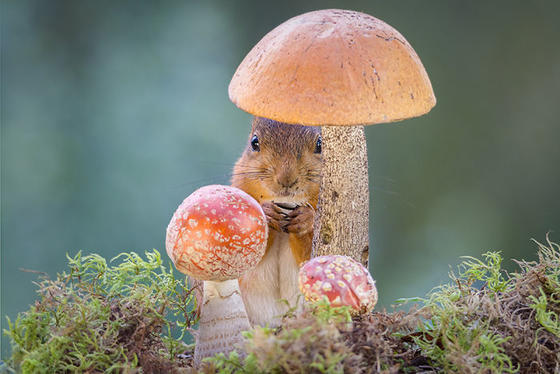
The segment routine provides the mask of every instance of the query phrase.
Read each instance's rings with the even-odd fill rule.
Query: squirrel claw
[[[312,232],[313,228],[314,219],[315,211],[312,206],[301,206],[289,213],[289,221],[286,227],[287,231],[298,235],[304,235]]]
[[[280,210],[280,208],[276,206],[273,202],[267,201],[261,204],[262,208],[267,218],[269,227],[274,230],[281,232],[286,232],[284,228],[288,223],[290,219],[286,213]]]
[[[308,203],[301,206],[289,203],[275,203],[270,201],[262,202],[262,207],[265,214],[267,216],[269,227],[277,231],[287,233],[293,233],[299,235],[303,235],[312,232],[314,219],[315,209]]]

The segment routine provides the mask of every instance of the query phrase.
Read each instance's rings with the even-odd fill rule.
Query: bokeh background
[[[250,117],[228,101],[228,82],[245,54],[267,32],[290,17],[311,10],[334,7],[358,10],[377,16],[399,30],[416,49],[430,76],[439,103],[427,116],[398,123],[367,127],[372,198],[371,248],[372,270],[380,291],[380,307],[389,307],[398,297],[421,296],[446,279],[449,267],[457,264],[461,255],[477,256],[488,250],[502,250],[505,258],[536,258],[532,237],[542,241],[549,230],[553,240],[560,241],[560,98],[560,2],[554,1],[343,1],[104,1],[2,1],[1,130],[2,181],[1,220],[1,318],[4,329],[6,314],[12,319],[34,301],[34,274],[20,271],[20,267],[55,274],[65,269],[65,253],[96,252],[110,258],[122,251],[139,251],[154,248],[164,251],[165,227],[180,201],[198,187],[212,183],[228,184],[231,168],[247,141]],[[2,356],[8,353],[7,341],[3,336]],[[505,266],[515,268],[509,259]]]

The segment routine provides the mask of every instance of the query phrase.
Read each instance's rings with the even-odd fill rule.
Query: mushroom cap
[[[287,123],[307,125],[358,125],[391,122],[422,115],[430,111],[436,101],[429,78],[416,52],[399,32],[384,22],[372,16],[359,12],[335,9],[329,9],[310,12],[291,18],[271,31],[259,41],[240,64],[229,85],[229,98],[240,108],[254,115]]]
[[[320,299],[325,295],[332,306],[351,306],[355,311],[362,312],[368,312],[372,310],[377,302],[377,290],[375,286],[375,282],[366,268],[360,263],[347,256],[334,255],[316,257],[307,262],[300,268],[299,275],[299,287],[306,300],[315,301]]]
[[[218,281],[238,278],[241,274],[257,265],[265,252],[268,233],[268,226],[266,217],[259,203],[245,192],[234,187],[218,185],[209,185],[196,190],[182,202],[174,214],[167,228],[166,243],[166,251],[178,270],[196,279]]]

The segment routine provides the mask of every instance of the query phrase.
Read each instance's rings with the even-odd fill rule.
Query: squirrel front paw
[[[288,222],[284,227],[285,231],[299,235],[305,235],[311,233],[313,230],[314,219],[315,213],[315,209],[309,205],[300,206],[288,213]]]
[[[264,212],[267,218],[269,227],[274,230],[281,232],[287,232],[283,229],[286,225],[288,221],[288,217],[284,210],[277,206],[274,202],[270,201],[264,201],[261,205]]]
[[[298,206],[294,204],[290,204],[267,201],[262,203],[262,207],[268,221],[269,227],[279,232],[292,233],[299,235],[305,235],[311,233],[313,229],[315,210],[311,205]]]

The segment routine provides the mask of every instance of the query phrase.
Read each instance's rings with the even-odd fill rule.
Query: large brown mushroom
[[[331,9],[315,11],[297,16],[283,23],[270,32],[249,52],[236,71],[229,86],[229,98],[240,108],[256,116],[264,117],[289,124],[322,125],[323,155],[322,178],[318,209],[314,225],[313,256],[343,253],[367,265],[369,242],[369,196],[367,151],[363,125],[396,121],[425,114],[435,105],[436,101],[429,78],[419,58],[411,46],[399,32],[384,22],[369,15],[353,11]]]
[[[174,214],[167,228],[166,249],[169,256],[178,270],[198,280],[203,280],[203,300],[194,357],[195,365],[198,366],[203,358],[218,353],[227,353],[235,348],[242,340],[241,332],[251,328],[241,296],[237,278],[243,273],[257,265],[264,255],[268,233],[266,217],[260,205],[251,196],[236,188],[228,186],[212,185],[199,188],[183,201]]]

